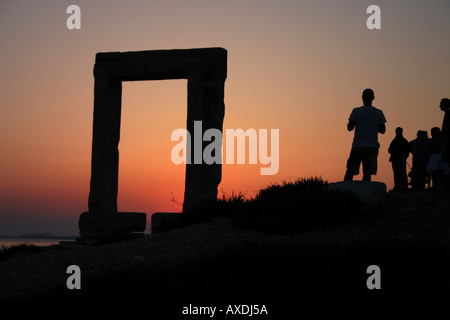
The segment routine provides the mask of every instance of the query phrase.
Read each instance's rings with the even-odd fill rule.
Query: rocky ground
[[[331,229],[292,235],[269,235],[253,230],[232,229],[228,218],[220,218],[209,222],[157,234],[131,241],[99,246],[58,246],[36,253],[19,253],[0,264],[0,299],[70,298],[66,285],[68,265],[80,266],[82,278],[82,297],[101,298],[106,291],[96,292],[100,284],[117,280],[128,283],[127,290],[141,290],[135,286],[149,286],[144,291],[167,285],[170,290],[177,290],[177,283],[170,276],[171,270],[180,276],[180,269],[192,270],[193,277],[209,277],[208,283],[215,283],[217,277],[225,277],[222,271],[213,274],[202,269],[201,264],[216,254],[221,256],[247,248],[291,248],[283,255],[274,253],[272,261],[269,253],[264,253],[264,260],[245,271],[251,274],[257,268],[261,269],[257,273],[274,287],[270,290],[283,289],[283,284],[296,277],[295,273],[300,263],[296,262],[307,256],[309,261],[317,259],[317,264],[308,266],[307,272],[332,273],[333,268],[325,265],[350,257],[354,258],[353,252],[360,256],[368,255],[363,264],[370,260],[368,252],[374,248],[378,253],[378,257],[382,257],[383,251],[389,252],[389,243],[406,245],[412,248],[412,261],[421,260],[419,272],[438,273],[432,281],[447,281],[449,277],[439,278],[440,269],[429,265],[436,263],[444,267],[440,259],[449,258],[450,242],[450,189],[439,190],[428,189],[421,191],[391,191],[386,196],[382,210],[377,215],[358,223]],[[239,258],[234,257],[227,260],[217,260],[215,264],[230,263],[224,270],[231,270],[241,263]],[[323,255],[317,258],[323,247],[339,248],[333,256]],[[346,250],[346,245],[358,243],[356,251]],[[298,256],[290,257],[290,249],[298,247]],[[361,282],[365,289],[366,270],[362,270]],[[335,268],[346,271],[352,261]],[[267,279],[271,272],[281,278],[272,281]],[[164,275],[159,283],[149,275]],[[430,250],[425,248],[439,248],[430,256],[424,257]],[[292,274],[288,276],[280,275],[285,270],[291,270]],[[234,280],[236,273],[230,272],[227,277]],[[125,275],[136,275],[137,279],[129,280]],[[202,289],[214,290],[209,285],[203,284]],[[433,291],[433,282],[425,286]],[[371,249],[366,250],[365,243],[369,243]],[[245,278],[249,276],[240,273],[239,277]],[[133,296],[131,291],[123,296]],[[310,249],[302,257],[306,247]],[[145,275],[141,281],[138,275]],[[90,287],[90,281],[97,284]],[[397,254],[392,250],[392,257]],[[345,284],[345,279],[338,283]],[[439,286],[449,287],[444,283]],[[436,258],[440,261],[429,261]]]

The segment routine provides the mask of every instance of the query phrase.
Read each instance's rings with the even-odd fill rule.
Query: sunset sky
[[[413,140],[418,130],[428,130],[442,124],[443,114],[439,109],[440,99],[450,96],[450,0],[397,0],[393,1],[335,0],[186,0],[180,1],[96,0],[47,1],[0,0],[0,148],[0,236],[48,231],[60,235],[77,235],[79,214],[87,210],[90,175],[94,85],[93,68],[96,52],[222,47],[228,50],[228,75],[225,88],[225,112],[224,129],[280,129],[279,171],[276,175],[264,176],[259,175],[261,165],[225,165],[218,195],[241,192],[250,197],[259,189],[273,183],[317,175],[330,182],[342,180],[353,137],[345,128],[351,109],[362,105],[361,94],[366,87],[375,90],[374,106],[382,109],[387,120],[387,133],[380,137],[379,171],[373,180],[385,182],[390,190],[393,186],[393,176],[387,149],[397,126],[403,127],[405,139]],[[170,139],[172,131],[186,126],[187,80],[123,82],[118,211],[156,212],[161,211],[179,211],[183,200],[185,167],[171,162],[171,150],[177,144]],[[81,8],[81,30],[68,30],[66,8],[73,3]],[[366,25],[368,5],[378,5],[381,10],[381,30],[369,30]]]

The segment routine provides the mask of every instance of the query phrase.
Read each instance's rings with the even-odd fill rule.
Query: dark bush
[[[17,253],[34,253],[38,251],[40,249],[36,246],[28,243],[23,243],[21,244],[9,246],[3,246],[5,245],[0,246],[0,263],[4,261]]]
[[[350,193],[324,188],[328,183],[319,178],[311,178],[307,179],[299,179],[294,182],[285,182],[282,184],[274,184],[266,188],[259,191],[255,198],[250,203],[248,210],[237,215],[234,215],[234,222],[236,226],[255,228],[267,232],[282,233],[303,232],[332,227],[357,220],[361,215],[361,202],[356,196]]]
[[[221,199],[217,199],[216,201],[212,201],[199,206],[194,207],[182,213],[182,224],[187,225],[206,222],[210,220],[215,219],[221,217],[228,216],[228,217],[237,212],[242,212],[246,210],[248,200],[245,199],[245,195],[241,193],[233,193],[229,196],[223,195]]]
[[[182,213],[183,225],[205,222],[212,219],[225,216],[231,217],[233,226],[241,228],[250,228],[272,233],[295,233],[327,228],[358,220],[362,216],[361,209],[361,203],[357,197],[349,193],[325,188],[328,183],[319,177],[299,179],[293,182],[284,182],[280,184],[273,184],[260,190],[253,199],[246,199],[244,195],[240,193],[230,195]]]

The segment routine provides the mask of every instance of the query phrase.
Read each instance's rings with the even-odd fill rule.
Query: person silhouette
[[[347,168],[344,180],[351,181],[354,175],[358,175],[361,162],[363,167],[363,181],[371,181],[371,175],[376,175],[377,171],[377,158],[380,145],[378,141],[378,133],[384,134],[386,130],[386,119],[382,111],[372,106],[373,101],[375,98],[374,91],[368,88],[364,90],[362,96],[363,106],[359,107],[353,109],[348,119],[347,130],[351,131],[355,129],[351,151],[347,163]]]
[[[426,170],[426,166],[428,162],[428,133],[423,130],[418,130],[416,139],[409,142],[410,148],[412,155],[412,169],[410,173],[411,181],[412,188],[419,190],[424,189],[426,185],[430,178]]]
[[[431,130],[431,134],[432,138],[429,140],[427,153],[429,159],[426,168],[427,172],[431,175],[431,180],[433,187],[441,185],[445,180],[446,174],[447,176],[449,172],[449,168],[446,162],[443,162],[442,159],[443,141],[441,131],[439,127],[433,127]]]
[[[400,126],[395,129],[396,137],[392,141],[388,149],[388,152],[390,155],[389,161],[392,163],[392,167],[394,176],[394,190],[407,189],[408,187],[408,179],[406,169],[406,161],[409,155],[409,144],[407,140],[403,137],[403,130]]]
[[[441,133],[442,135],[442,144],[443,142],[442,151],[442,161],[445,162],[450,165],[450,99],[446,98],[443,98],[440,103],[440,109],[445,113],[442,125]]]

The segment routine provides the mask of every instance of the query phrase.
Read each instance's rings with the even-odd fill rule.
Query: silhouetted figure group
[[[413,189],[422,189],[426,187],[441,185],[450,178],[450,99],[444,97],[440,104],[440,109],[445,112],[442,128],[436,127],[431,128],[431,139],[425,130],[418,130],[416,139],[409,142],[403,135],[403,128],[399,127],[395,129],[395,137],[390,144],[388,150],[390,156],[389,161],[391,162],[394,176],[394,189],[406,190],[410,184]],[[386,120],[382,111],[371,105],[375,97],[372,89],[365,89],[362,96],[363,106],[352,109],[347,126],[348,131],[355,129],[351,152],[347,164],[347,169],[344,180],[353,180],[353,176],[359,174],[359,169],[362,163],[364,181],[371,181],[371,175],[377,175],[377,158],[380,145],[378,141],[378,133],[384,134],[386,130],[385,124]],[[411,152],[412,156],[412,167],[407,175],[407,160]],[[408,175],[411,179],[408,184]]]
[[[431,186],[431,185],[436,186],[442,185],[450,171],[447,163],[443,159],[444,138],[439,127],[433,127],[431,130],[431,138],[428,137],[427,131],[419,130],[417,133],[417,138],[409,142],[409,151],[412,155],[412,166],[409,175],[411,179],[410,184],[413,189],[424,189],[426,185]],[[408,184],[398,182],[395,178],[398,173],[397,173],[393,163],[394,179],[394,189],[408,189]]]
[[[397,137],[392,141],[388,151],[391,155],[391,159],[394,175],[394,189],[407,189],[410,183],[412,189],[419,190],[432,186],[435,187],[442,185],[449,178],[450,170],[449,163],[450,157],[448,156],[450,149],[448,144],[450,132],[450,100],[446,98],[441,100],[440,109],[445,112],[442,130],[438,127],[431,128],[431,138],[428,137],[427,131],[419,130],[415,139],[408,143],[408,153],[405,153],[406,149],[405,143],[406,139],[402,140],[402,147],[400,148]],[[412,155],[412,165],[410,173],[409,171],[410,182],[405,184],[406,162],[410,152]],[[395,130],[403,131],[400,127]]]

